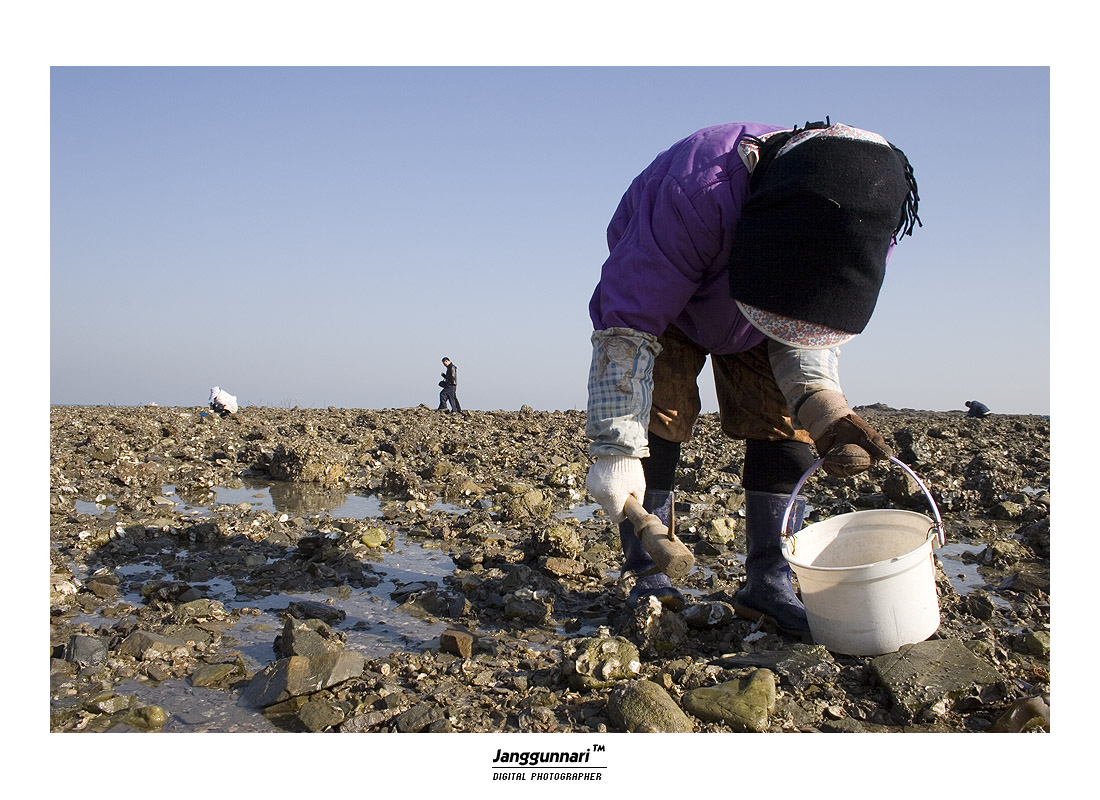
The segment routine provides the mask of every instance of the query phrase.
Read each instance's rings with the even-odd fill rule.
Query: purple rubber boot
[[[787,495],[750,491],[746,493],[745,508],[747,548],[745,585],[734,596],[734,609],[739,616],[749,619],[764,619],[785,634],[808,639],[809,629],[805,609],[792,584],[790,567],[782,552],[780,527],[784,510],[789,499]],[[793,504],[788,529],[796,532],[801,527],[805,508],[805,499],[799,496]]]
[[[633,526],[629,520],[624,520],[619,527],[620,539],[624,555],[622,575],[634,574],[639,575],[628,596],[627,603],[630,608],[635,608],[649,596],[656,596],[664,606],[672,611],[681,611],[685,604],[684,597],[672,584],[668,576],[661,572],[646,574],[657,567],[635,534]],[[674,492],[647,489],[643,502],[643,508],[658,517],[665,526],[670,525]]]

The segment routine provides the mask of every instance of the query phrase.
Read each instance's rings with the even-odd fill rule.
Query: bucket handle
[[[946,539],[945,530],[938,507],[928,488],[918,475],[905,463],[895,457],[890,457],[890,461],[903,469],[916,482],[923,492],[932,510],[935,520],[929,531],[929,536],[935,536],[939,547],[944,546]],[[799,480],[786,504],[781,521],[780,531],[784,539],[791,539],[791,551],[794,552],[794,540],[795,532],[788,532],[788,527],[793,506],[802,488],[809,478],[824,463],[824,458],[820,458],[809,467]]]

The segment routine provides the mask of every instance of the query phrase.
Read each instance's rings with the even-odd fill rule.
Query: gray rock
[[[390,593],[390,598],[399,604],[403,604],[420,594],[438,590],[438,583],[434,581],[417,581],[397,586],[394,591]]]
[[[227,663],[219,663],[215,664],[201,664],[192,671],[190,678],[192,685],[198,687],[213,687],[223,685],[227,682],[229,678],[240,673],[240,669],[235,664]]]
[[[1005,520],[1018,520],[1022,518],[1023,514],[1023,509],[1020,504],[1006,500],[998,503],[989,509],[989,513],[994,519]]]
[[[192,601],[201,599],[203,596],[202,592],[198,589],[194,587],[190,587],[185,590],[176,598],[176,602],[181,603],[188,603]]]
[[[1044,558],[1049,558],[1050,522],[1047,518],[1022,526],[1019,531],[1022,541]]]
[[[214,640],[214,634],[199,625],[184,625],[182,626],[169,626],[165,628],[165,634],[173,638],[181,640],[189,645],[208,644]]]
[[[767,730],[769,715],[777,702],[775,674],[766,669],[757,669],[746,677],[726,682],[713,687],[703,687],[686,692],[683,699],[683,707],[689,714],[706,721],[724,723],[739,731],[761,732]]]
[[[286,610],[293,617],[297,619],[318,619],[329,625],[337,624],[346,618],[346,612],[324,603],[312,601],[297,601],[289,604]]]
[[[824,646],[796,643],[784,650],[774,650],[755,653],[727,655],[715,660],[713,663],[728,668],[767,668],[777,674],[783,682],[795,689],[802,690],[812,685],[827,685],[833,683],[841,671],[840,667],[834,660],[832,655]]]
[[[1049,631],[1036,631],[1025,634],[1023,639],[1023,643],[1027,652],[1033,655],[1046,656],[1050,656],[1051,639]]]
[[[884,495],[893,503],[899,506],[923,509],[928,504],[918,483],[907,473],[899,469],[891,471],[884,479],[882,486]]]
[[[431,726],[444,720],[447,712],[442,707],[426,703],[422,703],[395,717],[395,729],[401,733],[414,733],[424,731]]]
[[[962,642],[952,639],[927,641],[903,646],[899,651],[874,658],[870,663],[874,674],[886,688],[895,704],[912,714],[940,702],[950,703],[988,686],[1003,684],[1005,679],[995,668],[978,658]]]
[[[977,619],[988,621],[992,619],[996,610],[996,606],[991,596],[987,592],[977,589],[970,592],[965,599],[967,611]]]
[[[656,683],[646,680],[630,680],[616,687],[608,697],[608,713],[613,724],[622,731],[643,733],[648,732],[673,733],[694,731],[695,725],[664,689]]]
[[[383,709],[359,713],[344,721],[339,727],[341,732],[348,733],[356,733],[369,731],[390,720],[396,715],[396,711],[388,709]]]
[[[107,648],[103,641],[97,636],[83,635],[78,634],[71,636],[65,650],[65,660],[83,666],[103,664],[107,658]]]
[[[1002,566],[1009,567],[1019,562],[1033,558],[1033,554],[1027,546],[1014,540],[996,540],[983,550],[979,557],[981,563],[988,566]]]
[[[335,652],[343,649],[343,643],[323,621],[316,619],[298,620],[291,618],[286,620],[282,633],[275,639],[274,648],[277,657],[284,658],[296,656],[314,657],[329,652]]]
[[[346,718],[345,710],[338,704],[326,698],[312,698],[304,704],[298,713],[298,719],[306,729],[312,732],[317,732],[340,725]]]
[[[988,732],[999,733],[1016,733],[1025,732],[1050,731],[1050,708],[1039,696],[1016,701],[988,728]]]
[[[225,619],[227,614],[222,603],[218,601],[205,598],[200,598],[183,603],[176,608],[172,615],[173,622],[180,624],[192,621],[202,621],[212,619]]]
[[[84,711],[83,702],[79,697],[72,696],[66,697],[51,703],[50,714],[50,719],[51,729],[55,729],[60,726],[78,717]]]
[[[429,619],[436,617],[458,618],[469,611],[469,604],[464,597],[441,592],[434,590],[427,590],[419,593],[402,603],[398,608],[403,612],[419,618]]]
[[[314,657],[294,656],[278,660],[254,676],[242,696],[242,702],[248,706],[262,708],[282,702],[290,698],[309,694],[338,684],[362,674],[365,662],[363,656],[352,651],[329,652]]]
[[[516,564],[503,567],[507,573],[500,582],[500,592],[505,595],[525,589],[547,595],[552,595],[558,587],[556,582],[549,577],[523,564]]]
[[[181,530],[181,534],[186,537],[189,541],[196,542],[208,542],[213,541],[224,535],[222,524],[216,520],[208,520],[191,524]]]
[[[1013,460],[991,450],[983,450],[966,464],[963,469],[963,488],[977,492],[979,503],[985,507],[990,507],[999,502],[1002,495],[1013,492],[1021,482],[1021,467]]]
[[[91,592],[96,596],[104,600],[111,600],[116,599],[119,593],[117,576],[109,575],[95,576],[89,579],[85,584],[85,589]]]
[[[69,682],[72,677],[76,675],[79,665],[62,658],[57,658],[51,657],[50,662],[50,668],[51,688],[56,690],[60,686]]]
[[[826,720],[820,724],[819,731],[823,733],[890,733],[890,728],[865,721],[853,719],[850,716],[835,720]]]
[[[1020,570],[1006,577],[998,586],[998,590],[1006,590],[1031,595],[1050,594],[1050,583],[1049,566],[1024,565]]]
[[[108,691],[91,698],[84,704],[84,708],[92,713],[103,714],[114,714],[129,709],[137,704],[137,697],[130,695],[122,695]]]
[[[187,642],[181,640],[142,630],[137,630],[130,634],[119,646],[118,652],[123,655],[127,655],[139,660],[145,660],[164,656],[178,648],[188,648]]]
[[[544,591],[522,588],[504,597],[504,614],[507,618],[524,622],[538,624],[547,621],[553,612],[554,598]]]

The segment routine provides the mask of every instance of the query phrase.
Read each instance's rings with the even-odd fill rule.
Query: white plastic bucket
[[[934,501],[924,484],[904,463],[892,458],[918,482],[932,507],[936,521],[916,512],[897,510],[872,510],[843,514],[806,527],[783,538],[783,553],[797,577],[813,640],[834,652],[851,655],[878,655],[897,651],[901,646],[925,640],[938,629],[940,620],[932,544],[944,544],[943,524]],[[821,465],[821,459],[807,471],[793,493],[782,520],[785,531],[792,505],[806,479]]]

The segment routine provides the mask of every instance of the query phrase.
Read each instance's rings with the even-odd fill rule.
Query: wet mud
[[[945,522],[947,544],[934,550],[941,622],[930,640],[884,656],[847,656],[736,617],[731,602],[744,577],[743,445],[722,437],[715,414],[703,415],[677,474],[677,534],[694,552],[697,567],[679,584],[689,600],[682,612],[626,606],[630,581],[620,576],[617,532],[582,487],[588,462],[583,412],[514,411],[442,413],[424,407],[386,410],[245,408],[225,418],[202,408],[53,407],[51,411],[50,496],[50,729],[56,731],[598,732],[636,730],[815,732],[1050,731],[1050,422],[1038,416],[988,417],[871,407],[859,409],[930,488]],[[929,513],[924,495],[898,468],[880,467],[844,480],[818,473],[806,484],[810,522],[857,510],[899,508]]]

